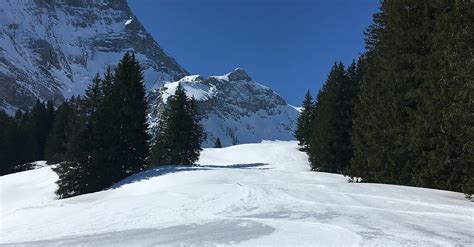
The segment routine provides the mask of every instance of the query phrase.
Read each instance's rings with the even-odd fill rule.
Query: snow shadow
[[[246,220],[222,220],[199,224],[178,225],[159,229],[146,228],[126,230],[88,235],[67,236],[62,238],[27,242],[8,243],[3,246],[202,246],[231,245],[240,243],[248,240],[266,236],[274,232],[275,228],[258,222]]]
[[[189,165],[171,165],[161,166],[149,169],[135,174],[130,176],[111,186],[109,189],[116,189],[124,185],[133,183],[159,176],[175,173],[189,171],[194,171],[213,170],[222,168],[231,169],[270,169],[268,168],[263,168],[263,166],[267,166],[269,164],[261,163],[252,163],[250,164],[237,164],[224,166],[222,165],[207,165],[203,166],[199,165],[195,166]]]
[[[110,187],[109,189],[115,189],[127,184],[138,182],[142,180],[147,180],[151,178],[168,174],[176,173],[181,172],[188,171],[211,170],[207,168],[201,168],[197,166],[185,165],[168,165],[164,166],[161,166],[153,168],[137,173],[126,178]]]
[[[198,167],[207,168],[222,168],[241,169],[255,169],[264,170],[271,169],[263,166],[267,166],[270,164],[262,163],[250,163],[248,164],[242,164],[224,165],[198,165]]]

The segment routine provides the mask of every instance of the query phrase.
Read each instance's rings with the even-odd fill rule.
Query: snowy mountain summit
[[[242,69],[238,68],[233,71],[222,76],[212,76],[205,78],[199,75],[186,76],[177,81],[166,83],[161,87],[152,91],[150,95],[150,102],[152,110],[150,114],[150,122],[155,124],[169,97],[174,94],[179,83],[186,92],[188,96],[193,97],[198,101],[198,105],[203,115],[203,124],[207,136],[203,146],[210,147],[218,137],[224,146],[246,143],[252,143],[264,140],[292,140],[298,111],[291,106],[287,104],[285,100],[271,89],[256,82]]]
[[[0,108],[6,109],[10,113],[17,108],[25,108],[33,105],[36,99],[49,100],[59,103],[72,95],[82,94],[87,84],[91,81],[91,77],[97,73],[105,70],[106,66],[116,64],[126,51],[134,51],[143,68],[147,88],[151,88],[156,84],[160,85],[164,81],[174,80],[188,74],[180,65],[161,48],[133,14],[125,0],[85,0],[63,1],[29,0],[18,1],[14,0],[2,0],[0,6]]]

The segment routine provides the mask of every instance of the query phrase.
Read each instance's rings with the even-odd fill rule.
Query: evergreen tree
[[[428,69],[425,73],[426,80],[422,84],[414,93],[420,100],[420,106],[415,118],[409,142],[410,149],[417,156],[413,185],[458,191],[468,194],[474,193],[474,122],[472,118],[472,92],[474,92],[474,62],[471,58],[474,51],[474,39],[472,35],[474,31],[474,7],[472,3],[462,1],[439,3],[434,16],[436,20],[433,28],[432,51]]]
[[[374,24],[367,29],[366,36],[367,52],[365,56],[364,68],[358,102],[355,108],[353,143],[355,154],[347,174],[351,176],[362,177],[364,182],[380,182],[419,186],[460,191],[470,194],[474,191],[473,183],[473,141],[472,100],[474,69],[472,58],[473,51],[474,11],[473,4],[466,1],[403,1],[387,0],[382,2],[381,12],[374,16]]]
[[[118,65],[113,76],[113,82],[110,92],[110,96],[106,96],[104,119],[111,125],[106,126],[108,130],[108,135],[112,137],[107,139],[115,138],[113,146],[110,146],[112,162],[119,166],[120,170],[112,169],[118,171],[113,179],[117,181],[127,176],[143,169],[147,166],[147,158],[149,154],[149,136],[147,131],[148,127],[146,113],[147,115],[147,107],[145,89],[143,79],[143,73],[138,62],[133,54],[126,53]],[[104,88],[109,87],[105,83]]]
[[[73,117],[74,112],[68,101],[66,101],[58,107],[51,130],[48,136],[45,148],[45,159],[49,162],[54,164],[66,160],[67,144],[69,143],[68,128],[70,128],[70,121]],[[71,101],[76,100],[73,97]]]
[[[152,165],[168,165],[172,164],[179,165],[189,165],[198,160],[201,149],[201,144],[204,137],[203,129],[200,123],[201,117],[198,111],[195,99],[187,97],[180,84],[178,85],[175,94],[168,99],[168,104],[160,117],[156,139],[152,150],[151,161]]]
[[[342,63],[334,63],[327,80],[318,94],[316,104],[313,111],[313,119],[311,125],[311,137],[308,152],[312,169],[320,171],[338,173],[343,173],[353,157],[353,146],[351,141],[354,106],[357,100],[361,75],[361,59],[358,63],[354,62],[350,65],[346,72]]]
[[[214,146],[212,147],[217,148],[222,148],[222,145],[219,137],[217,138],[216,139],[214,143]]]
[[[353,143],[355,148],[355,156],[348,174],[361,177],[368,182],[380,182],[400,184],[412,184],[413,170],[416,166],[416,154],[412,153],[408,144],[410,137],[410,131],[419,106],[419,100],[413,92],[424,81],[427,71],[427,56],[430,52],[430,43],[429,32],[431,24],[432,9],[427,1],[382,1],[381,12],[374,16],[374,24],[366,30],[367,55],[367,69],[364,73],[358,105],[355,110]]]
[[[13,119],[9,116],[2,110],[0,110],[0,176],[8,174],[14,172],[14,167],[17,162],[17,149],[21,147],[18,142],[19,140],[16,135],[17,131],[17,127]]]
[[[68,120],[68,127],[65,128],[65,134],[69,140],[66,143],[67,150],[64,156],[66,160],[59,163],[53,170],[57,173],[59,178],[55,183],[59,186],[55,193],[61,198],[65,198],[93,192],[100,190],[96,184],[98,181],[92,166],[93,158],[91,154],[92,148],[90,144],[92,140],[87,121],[88,116],[83,106],[86,105],[80,97],[76,97],[70,103],[72,111]]]
[[[146,159],[148,155],[148,140],[146,116],[145,88],[143,82],[143,75],[139,64],[133,55],[126,53],[113,73],[111,67],[108,67],[103,80],[97,75],[87,89],[85,99],[78,103],[77,114],[72,114],[71,126],[71,132],[67,146],[66,161],[62,162],[55,170],[59,176],[57,194],[62,198],[98,191],[108,187],[128,176],[143,169],[147,164]]]
[[[309,154],[311,166],[313,170],[328,172],[341,172],[340,165],[338,161],[339,154],[338,151],[339,146],[338,139],[338,133],[339,129],[337,125],[339,120],[338,105],[338,96],[341,85],[346,79],[343,63],[334,63],[327,80],[318,94],[316,104],[314,110],[314,120],[312,126],[311,145],[309,145]]]
[[[314,102],[309,90],[308,90],[305,96],[303,101],[303,105],[299,116],[297,120],[297,124],[296,129],[294,134],[295,138],[299,141],[298,145],[302,147],[301,150],[304,151],[310,150],[309,149],[311,134],[311,125],[313,118]]]

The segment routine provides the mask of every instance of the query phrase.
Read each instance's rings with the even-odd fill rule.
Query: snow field
[[[182,167],[170,166],[151,169],[129,177],[108,190],[63,200],[56,200],[54,194],[56,175],[47,167],[0,177],[0,245],[39,246],[50,245],[59,246],[79,245],[86,246],[211,245],[270,246],[369,245],[474,245],[474,206],[460,193],[402,186],[378,184],[361,184],[347,183],[347,178],[334,174],[310,172],[306,155],[297,150],[296,142],[275,142],[239,145],[221,149],[204,149],[197,166]]]

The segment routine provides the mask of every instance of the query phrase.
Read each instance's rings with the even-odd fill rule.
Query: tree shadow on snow
[[[249,164],[241,164],[223,165],[198,165],[198,167],[207,168],[220,168],[247,169],[253,169],[264,170],[271,169],[267,167],[262,167],[264,166],[268,166],[268,164],[264,163],[251,163]]]
[[[262,166],[266,166],[269,164],[259,163],[253,163],[249,164],[236,164],[224,166],[225,165],[204,165],[206,166],[198,165],[194,166],[192,165],[169,165],[152,168],[143,171],[132,175],[109,187],[109,189],[116,189],[128,184],[130,184],[144,180],[148,180],[154,177],[180,172],[193,171],[214,170],[223,168],[226,169],[253,169],[264,170],[270,168],[262,168]]]

